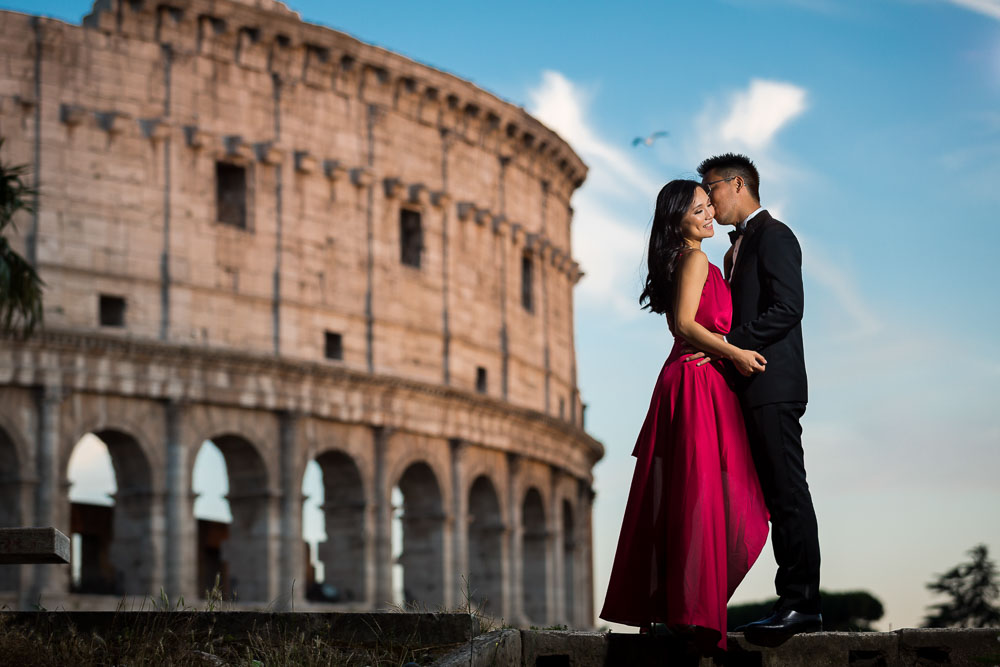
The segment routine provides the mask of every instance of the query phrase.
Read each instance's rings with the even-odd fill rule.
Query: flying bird
[[[644,138],[642,137],[636,137],[632,142],[633,147],[639,146],[641,144],[648,146],[652,146],[655,141],[659,138],[668,136],[670,134],[666,131],[657,131]]]

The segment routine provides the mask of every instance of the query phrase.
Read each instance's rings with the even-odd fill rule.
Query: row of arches
[[[553,532],[543,494],[535,485],[521,490],[516,510],[500,492],[503,488],[490,474],[478,473],[464,488],[465,515],[460,526],[452,526],[439,475],[426,460],[412,460],[390,484],[391,496],[393,600],[377,600],[371,572],[375,551],[371,534],[377,524],[371,486],[354,456],[333,448],[312,457],[300,482],[303,493],[299,509],[306,558],[302,563],[311,600],[374,607],[390,602],[434,609],[456,602],[446,594],[446,580],[456,531],[464,532],[465,568],[464,576],[470,603],[490,614],[509,617],[516,608],[527,622],[574,622],[572,611],[576,594],[576,512],[569,498],[560,499],[561,530]],[[73,534],[75,563],[66,586],[70,592],[123,595],[152,594],[163,584],[163,550],[156,540],[165,514],[164,494],[155,492],[152,467],[137,439],[121,430],[109,429],[88,433],[72,448],[106,451],[109,507],[94,507],[92,488],[89,494],[78,493],[84,483],[74,472],[75,456],[66,456],[65,485],[60,499]],[[202,594],[218,579],[224,594],[237,600],[267,602],[274,561],[278,505],[263,457],[246,437],[224,433],[199,444],[191,475],[188,523],[198,523],[191,542],[196,551],[198,592]],[[11,437],[0,427],[0,526],[23,524],[18,457]],[[196,520],[198,499],[213,493],[198,483],[199,474],[214,482],[216,496],[225,495],[230,521]],[[0,591],[19,587],[16,569],[0,567]],[[554,618],[552,587],[561,586],[562,616]],[[220,462],[206,474],[199,462],[213,451]],[[553,581],[555,550],[560,549],[561,581]],[[317,513],[320,530],[309,531],[308,511]],[[511,536],[516,532],[521,554],[513,555]],[[517,577],[522,585],[511,586],[511,577]],[[552,538],[557,532],[563,538],[559,545]],[[505,561],[517,557],[517,567]]]

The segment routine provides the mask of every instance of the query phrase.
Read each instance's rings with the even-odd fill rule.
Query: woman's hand
[[[737,352],[732,355],[730,359],[738,371],[743,375],[748,377],[758,372],[765,372],[766,360],[759,352],[751,350],[737,349]]]

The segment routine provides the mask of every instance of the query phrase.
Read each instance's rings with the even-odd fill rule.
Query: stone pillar
[[[229,537],[222,545],[222,557],[229,565],[230,586],[236,601],[268,603],[275,601],[276,597],[287,592],[276,590],[275,585],[279,554],[278,542],[281,496],[270,489],[233,491],[231,481],[231,489],[227,497],[233,517]]]
[[[110,557],[115,569],[115,576],[123,594],[132,597],[155,596],[163,583],[162,578],[162,515],[163,497],[149,489],[120,487],[115,497],[113,529],[114,539],[111,544]]]
[[[61,386],[47,383],[38,395],[36,444],[37,482],[35,489],[33,527],[54,527],[66,534],[70,534],[68,517],[60,517],[65,511],[59,512],[60,504],[68,505],[67,490],[61,483],[59,467],[59,419],[63,393]],[[42,601],[43,596],[65,594],[66,584],[63,580],[66,568],[47,564],[33,565],[26,599],[21,600],[21,608],[29,608]]]
[[[523,574],[522,551],[523,529],[521,511],[520,456],[507,453],[508,469],[507,492],[508,502],[508,532],[509,544],[507,558],[508,566],[507,589],[505,616],[515,625],[523,623],[525,619],[523,608]]]
[[[375,462],[374,470],[372,511],[374,515],[370,523],[373,527],[373,532],[370,536],[372,559],[371,608],[382,609],[392,602],[392,563],[391,534],[391,491],[387,477],[387,450],[391,429],[377,426],[373,427]]]
[[[193,512],[194,497],[191,491],[187,465],[188,451],[181,440],[181,421],[183,417],[183,406],[179,401],[169,400],[164,403],[166,431],[165,435],[166,453],[165,497],[164,502],[165,513],[164,572],[162,578],[166,595],[172,602],[180,596],[196,600],[196,582],[197,552],[196,523]]]
[[[371,574],[373,561],[370,539],[373,533],[366,520],[369,505],[363,501],[357,502],[325,502],[320,508],[324,514],[327,539],[318,545],[318,557],[324,565],[325,583],[336,588],[341,596],[341,601],[356,602],[371,601],[373,593],[368,586],[369,579],[374,584],[374,578]]]
[[[445,590],[446,607],[464,606],[474,584],[468,580],[470,575],[468,545],[469,522],[468,517],[468,501],[464,468],[467,445],[460,439],[450,439],[452,489],[452,505],[450,527],[452,549],[451,554],[451,574],[450,578],[446,569],[446,581],[452,581],[451,591]]]
[[[0,480],[0,527],[19,527],[26,526],[29,518],[29,510],[32,506],[37,482],[34,475],[30,474],[27,465],[21,464],[20,468],[24,472],[18,472],[16,468],[19,463],[15,457],[9,462],[16,467],[8,471],[9,476]],[[11,564],[9,565],[0,565],[0,595],[14,593],[26,596],[26,589],[31,583],[27,576],[28,566]],[[12,599],[12,603],[25,607]]]
[[[297,479],[299,455],[298,439],[300,416],[287,412],[278,414],[280,445],[280,514],[278,536],[278,557],[277,580],[274,587],[277,595],[276,611],[285,611],[294,608],[296,602],[302,603],[305,599],[306,574],[303,570],[304,557],[302,531],[302,503],[301,480]]]
[[[148,586],[145,593],[149,595],[156,595],[165,585],[165,568],[164,559],[166,551],[166,498],[162,487],[158,485],[150,495],[148,507],[150,513],[147,520],[150,532],[146,545],[146,552],[152,560],[148,576]]]
[[[592,507],[595,493],[587,480],[580,480],[578,488],[577,523],[579,533],[577,537],[577,560],[580,579],[574,598],[578,601],[576,623],[578,627],[587,628],[594,626],[595,620],[593,601],[593,553],[592,530]]]
[[[558,468],[550,467],[550,508],[547,514],[549,518],[548,527],[547,545],[548,559],[551,566],[547,579],[549,620],[549,624],[569,624],[565,604],[566,598],[564,590],[565,584],[563,554],[564,535],[562,511],[562,505],[558,493],[558,488],[561,476],[561,472]]]

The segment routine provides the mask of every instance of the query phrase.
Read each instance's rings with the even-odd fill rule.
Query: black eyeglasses
[[[711,194],[712,186],[718,183],[723,182],[727,182],[739,177],[737,176],[733,176],[731,177],[723,178],[713,181],[702,184],[705,189],[707,194],[709,195]]]

